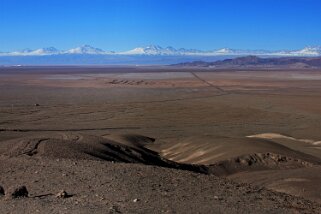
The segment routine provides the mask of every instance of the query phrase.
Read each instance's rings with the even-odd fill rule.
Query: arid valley
[[[321,213],[321,71],[316,69],[296,70],[216,70],[209,68],[183,68],[171,66],[148,67],[58,66],[52,67],[0,67],[0,185],[4,190],[4,196],[0,198],[0,213],[19,213],[23,210],[27,213],[89,213],[309,213]],[[28,191],[28,197],[16,199],[6,193],[15,186],[25,186]],[[66,198],[56,194],[63,190]]]

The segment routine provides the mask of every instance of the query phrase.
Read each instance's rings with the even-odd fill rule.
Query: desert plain
[[[0,213],[321,213],[321,69],[289,69],[275,70],[253,69],[217,70],[209,68],[186,68],[171,66],[122,66],[69,66],[25,67],[0,67],[0,185],[4,190],[0,200]],[[9,189],[26,185],[28,197],[12,197]],[[56,194],[63,190],[67,193],[66,198]]]

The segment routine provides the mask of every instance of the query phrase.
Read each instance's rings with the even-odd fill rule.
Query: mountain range
[[[197,61],[181,63],[173,65],[173,66],[192,67],[201,67],[220,68],[224,68],[222,69],[229,68],[321,68],[321,57],[289,57],[267,58],[262,58],[255,56],[247,56],[243,57],[239,57],[230,59],[219,60],[213,62]]]
[[[54,47],[42,48],[34,50],[28,49],[10,52],[0,52],[0,66],[33,65],[168,65],[189,62],[200,62],[207,63],[247,56],[255,56],[263,58],[287,58],[291,57],[296,58],[315,58],[321,56],[321,47],[307,47],[300,50],[285,50],[277,51],[255,50],[243,50],[226,48],[209,51],[181,48],[177,49],[172,47],[163,47],[156,45],[151,45],[144,47],[140,47],[125,51],[108,51],[88,45],[85,45],[67,50],[60,50]]]
[[[171,47],[163,47],[156,45],[150,45],[145,47],[141,47],[135,48],[131,50],[118,52],[112,51],[106,51],[99,48],[96,48],[89,45],[85,45],[80,47],[74,48],[67,50],[59,50],[53,47],[36,49],[37,50],[25,49],[20,51],[6,52],[0,52],[0,56],[37,56],[60,55],[121,55],[134,56],[132,55],[149,56],[245,56],[249,55],[262,56],[276,56],[283,57],[281,56],[310,57],[321,56],[321,46],[311,47],[306,47],[302,49],[298,50],[283,50],[277,51],[255,50],[244,50],[224,48],[215,50],[208,51],[193,49],[188,49],[182,48],[178,49]]]

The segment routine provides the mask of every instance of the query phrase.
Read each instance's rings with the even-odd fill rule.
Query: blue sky
[[[85,44],[88,44],[108,50],[120,51],[150,44],[208,50],[226,47],[241,49],[265,49],[269,50],[288,49],[297,49],[307,46],[321,45],[321,0],[315,0],[185,0],[66,0],[0,0],[0,51],[9,51],[27,48],[33,49],[52,46],[61,49],[67,49]]]

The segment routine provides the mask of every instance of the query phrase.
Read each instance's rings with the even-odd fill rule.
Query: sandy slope
[[[318,144],[311,140],[307,142],[307,140],[297,140],[293,138],[286,137],[286,141],[279,141],[284,138],[282,134],[266,134],[256,135],[250,138],[231,138],[215,137],[217,138],[195,137],[176,140],[172,138],[171,143],[159,142],[148,147],[158,151],[165,157],[171,160],[184,163],[203,164],[208,166],[211,173],[220,176],[226,176],[239,182],[248,182],[255,185],[264,186],[275,191],[284,192],[291,194],[305,197],[315,201],[321,202],[321,198],[319,185],[321,178],[320,167],[321,155]]]
[[[269,189],[280,192],[284,192],[289,194],[294,195],[300,196],[321,203],[321,189],[320,185],[316,185],[321,181],[321,166],[314,166],[314,167],[291,169],[282,170],[282,174],[276,170],[261,171],[251,172],[245,172],[229,176],[229,178],[239,182],[245,182],[253,184],[260,186],[264,186]]]
[[[111,136],[113,140],[99,137],[66,133],[54,133],[49,135],[35,136],[27,138],[20,138],[7,141],[1,143],[0,163],[1,183],[5,189],[17,185],[26,185],[29,191],[29,198],[15,199],[0,199],[0,210],[3,214],[7,212],[20,213],[24,212],[31,213],[87,213],[93,211],[97,213],[144,213],[148,212],[159,213],[167,212],[194,213],[198,212],[203,213],[213,212],[218,213],[272,213],[317,212],[321,211],[320,205],[294,197],[243,184],[237,184],[222,178],[203,174],[207,171],[196,173],[200,168],[175,163],[162,158],[152,151],[144,149],[144,146],[152,143],[153,139],[137,135]],[[65,199],[58,199],[54,195],[62,189],[66,190],[72,196]],[[121,138],[120,142],[114,141]],[[146,166],[145,163],[153,166]]]
[[[265,139],[255,138],[253,139],[244,137],[242,138],[236,138],[217,136],[218,137],[195,136],[189,138],[171,139],[170,142],[161,142],[148,146],[151,148],[160,152],[165,158],[178,162],[186,163],[203,164],[208,165],[233,158],[251,154],[264,153],[274,153],[299,159],[312,162],[313,163],[318,163],[321,161],[316,157],[311,156],[294,150],[281,144]]]

